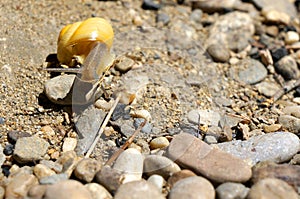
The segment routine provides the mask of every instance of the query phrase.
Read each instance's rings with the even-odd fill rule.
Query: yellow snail
[[[91,81],[99,79],[104,72],[111,66],[114,60],[114,56],[110,52],[111,47],[113,42],[114,34],[112,27],[109,22],[102,18],[88,18],[87,20],[67,25],[62,29],[59,35],[58,41],[57,54],[58,61],[63,64],[73,68],[74,59],[79,63],[84,65],[80,70],[81,76],[80,78],[84,81]]]

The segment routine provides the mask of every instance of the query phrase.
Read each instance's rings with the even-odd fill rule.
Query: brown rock
[[[49,176],[56,174],[55,171],[52,170],[46,166],[41,164],[37,164],[36,166],[35,164],[33,171],[35,175],[38,179]]]
[[[144,180],[139,180],[141,181],[135,181],[123,184],[120,187],[117,191],[114,198],[117,199],[142,199],[140,198],[147,199],[163,199],[165,198],[156,186],[152,185],[151,183]]]
[[[234,182],[245,182],[250,179],[252,173],[250,165],[249,165],[241,159],[238,158],[230,154],[220,150],[212,147],[195,137],[189,134],[185,133],[181,133],[173,138],[173,139],[166,151],[166,156],[173,160],[182,167],[191,169],[195,172],[204,176],[216,182],[225,182],[229,181]]]
[[[197,175],[193,172],[189,170],[185,169],[183,170],[182,170],[173,174],[168,180],[168,183],[170,187],[174,187],[173,186],[176,182],[189,177],[195,176]]]
[[[93,197],[93,199],[112,199],[112,197],[110,193],[102,186],[96,183],[89,183],[84,186],[89,190]]]
[[[169,199],[184,199],[182,198],[195,199],[201,198],[208,199],[214,199],[215,197],[215,191],[213,185],[206,179],[202,177],[198,176],[193,176],[195,177],[189,177],[179,181],[174,185],[169,194]]]
[[[280,165],[273,163],[268,163],[261,165],[257,165],[257,166],[253,168],[253,175],[251,180],[255,183],[265,178],[276,178],[284,181],[290,185],[296,190],[297,190],[300,185],[300,177],[299,179],[300,173],[300,166],[296,165],[284,164]]]
[[[257,183],[252,186],[250,190],[247,198],[250,199],[263,199],[267,198],[278,199],[286,199],[284,198],[293,199],[298,199],[298,196],[294,189],[285,182],[281,180],[274,178],[267,178],[257,182]]]
[[[36,185],[32,187],[31,187],[27,194],[30,199],[42,199],[43,196],[47,188],[47,185]]]
[[[101,168],[102,167],[101,163],[96,160],[88,158],[84,158],[86,159],[81,160],[77,165],[74,171],[74,175],[79,179],[84,181],[85,182],[91,182],[96,174]]]
[[[92,199],[91,193],[88,190],[84,185],[77,181],[73,180],[65,180],[52,185],[48,186],[44,196],[43,199],[88,199]]]
[[[38,180],[37,179],[34,175],[26,173],[20,173],[15,176],[12,179],[6,187],[6,189],[5,198],[10,199],[18,199],[25,198],[26,195],[30,188],[35,185],[38,184]]]

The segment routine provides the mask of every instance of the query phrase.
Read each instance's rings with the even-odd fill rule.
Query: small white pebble
[[[288,44],[292,44],[299,41],[299,34],[297,32],[293,31],[288,31],[285,36],[285,43]]]
[[[62,148],[62,150],[63,152],[72,151],[76,148],[77,143],[77,139],[73,138],[65,138],[64,141]]]

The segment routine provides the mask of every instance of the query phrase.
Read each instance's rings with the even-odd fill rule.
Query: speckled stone
[[[99,162],[96,160],[89,158],[84,158],[77,164],[74,171],[74,175],[79,179],[85,182],[91,182],[96,174],[101,168],[102,166],[101,162]]]

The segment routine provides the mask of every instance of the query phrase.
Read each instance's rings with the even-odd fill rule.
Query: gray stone
[[[84,111],[79,115],[75,118],[75,127],[76,127],[79,139],[76,149],[77,154],[85,154],[93,142],[97,133],[98,132],[103,121],[105,117],[106,113],[103,111],[94,107],[94,105],[90,105],[88,108],[84,109]]]
[[[255,29],[252,19],[248,14],[240,12],[232,12],[227,14],[223,15],[215,22],[210,30],[209,36],[207,42],[208,46],[213,44],[222,45],[227,48],[231,49],[231,50],[239,52],[243,50],[249,45],[247,41],[250,41]]]
[[[278,163],[283,162],[289,160],[297,153],[300,148],[299,138],[294,134],[286,132],[274,132],[276,133],[271,133],[263,135],[252,137],[248,140],[244,141],[239,140],[235,140],[230,142],[221,143],[217,144],[220,149],[245,160],[250,159],[253,165],[259,162],[264,161],[273,161]]]
[[[69,198],[76,199],[92,199],[92,195],[91,194],[85,186],[79,182],[74,180],[65,180],[52,185],[49,185],[46,190],[45,194],[43,198],[46,199],[71,199]]]
[[[255,84],[255,85],[259,92],[267,97],[272,97],[280,88],[277,84],[270,82],[262,81],[264,82],[261,82],[257,84]]]
[[[236,198],[242,199],[246,198],[247,194],[248,194],[249,188],[246,187],[242,184],[240,183],[236,183],[228,182],[220,185],[216,188],[217,197],[220,199],[238,199]]]
[[[148,182],[144,180],[139,180],[141,181],[135,181],[123,184],[120,187],[117,191],[114,197],[116,199],[142,199],[140,198],[147,199],[163,199],[165,198],[161,192],[159,191],[157,187]]]
[[[289,131],[293,133],[299,133],[300,131],[300,119],[297,118],[293,116],[289,115],[280,115],[278,119],[278,121],[282,126],[283,128],[288,130]]]
[[[262,199],[266,198],[279,199],[285,198],[294,199],[298,199],[298,196],[294,189],[285,182],[281,180],[274,178],[268,178],[261,180],[256,183],[252,186],[250,190],[247,198],[250,199]]]
[[[181,180],[176,183],[175,184],[172,188],[169,194],[169,199],[181,199],[185,198],[194,199],[202,198],[207,199],[214,199],[215,197],[215,191],[213,185],[206,179],[202,177],[198,176],[193,176],[195,177],[189,177]]]
[[[264,10],[271,10],[273,9],[287,14],[291,17],[297,17],[297,11],[295,7],[292,3],[291,1],[283,0],[275,0],[277,1],[269,0],[252,0],[252,1],[259,9]]]
[[[124,73],[128,71],[132,68],[134,64],[134,60],[132,60],[132,59],[125,56],[121,57],[119,60],[118,58],[118,62],[115,66],[116,70],[117,70]]]
[[[13,155],[14,159],[18,162],[20,163],[24,163],[36,161],[41,160],[46,153],[49,146],[49,143],[42,139],[38,137],[34,136],[30,137],[23,137],[18,139],[16,143],[15,148]]]
[[[129,148],[121,153],[121,154],[117,159],[113,167],[113,169],[120,171],[124,173],[124,178],[122,182],[123,183],[131,182],[132,181],[139,180],[142,178],[143,168],[143,164],[144,158],[140,152],[136,149],[132,148]]]
[[[218,143],[218,142],[215,136],[207,135],[206,135],[204,139],[204,141],[208,144],[214,144]]]
[[[74,175],[79,179],[85,182],[91,182],[96,174],[101,168],[102,166],[101,162],[99,162],[96,160],[89,158],[84,158],[77,164],[75,169],[74,171]]]
[[[0,173],[2,169],[1,168],[1,167],[6,159],[6,158],[3,152],[3,148],[0,144]]]
[[[200,120],[200,123],[200,124],[216,126],[218,126],[219,122],[221,117],[219,113],[211,110],[193,110],[189,112],[187,116],[189,122],[193,124],[198,124]],[[199,118],[200,116],[200,119]]]
[[[144,161],[144,173],[145,173],[149,176],[155,174],[161,175],[162,176],[166,179],[172,175],[172,174],[177,172],[181,170],[179,166],[171,160],[168,158],[163,156],[157,155],[147,155]]]
[[[214,44],[210,45],[207,49],[208,54],[209,54],[215,62],[228,62],[228,61],[230,57],[230,55],[229,50],[224,47],[224,46],[216,44]]]
[[[165,13],[158,13],[156,17],[156,21],[157,23],[161,22],[163,25],[167,25],[170,21],[170,17]]]
[[[245,59],[240,62],[237,77],[238,80],[243,82],[247,84],[254,84],[259,82],[266,78],[268,72],[267,71],[267,70],[262,63],[256,60],[247,58],[249,59]]]
[[[203,11],[200,9],[194,9],[190,15],[190,20],[195,22],[200,23],[201,22],[202,14],[203,16]]]
[[[300,75],[300,70],[299,70],[296,62],[295,59],[290,56],[285,56],[279,60],[275,65],[275,67],[276,71],[282,75],[286,80],[297,79]]]
[[[234,156],[230,154],[213,147],[209,145],[197,138],[189,134],[185,133],[180,134],[175,136],[168,147],[165,155],[176,162],[181,167],[190,169],[198,174],[200,174],[213,181],[218,182],[225,182],[229,181],[234,182],[245,182],[249,180],[251,176],[251,166],[241,159]]]
[[[55,184],[61,181],[67,180],[69,178],[68,174],[64,173],[59,173],[61,174],[55,174],[50,176],[44,177],[39,179],[40,184]]]
[[[153,126],[147,121],[145,125],[141,130],[142,132],[147,134],[151,133]],[[141,118],[135,118],[134,121],[133,126],[134,124],[135,129],[136,129],[143,123],[145,119]]]

